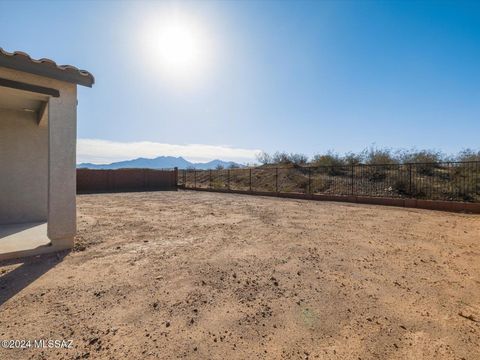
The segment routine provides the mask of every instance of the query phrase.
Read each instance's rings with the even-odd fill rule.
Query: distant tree
[[[348,165],[357,165],[362,163],[376,165],[382,164],[419,163],[435,163],[443,161],[480,161],[480,151],[469,149],[463,150],[455,156],[447,157],[444,153],[434,150],[400,150],[394,151],[388,148],[378,148],[373,146],[358,153],[348,152],[342,155],[330,150],[325,153],[315,154],[310,163],[317,166],[321,166],[338,167]],[[258,161],[261,165],[290,165],[301,166],[307,164],[309,160],[307,156],[299,153],[288,153],[284,151],[278,151],[271,155],[263,151],[256,156]],[[430,167],[425,172],[426,174],[436,167]]]
[[[480,151],[475,152],[477,151],[470,149],[465,149],[461,151],[458,154],[455,158],[455,160],[460,161],[480,161]]]
[[[271,155],[263,151],[257,154],[256,153],[256,158],[259,163],[263,165],[271,164],[273,160]]]
[[[224,168],[224,166],[220,164],[218,164],[215,169],[218,170],[223,170]]]
[[[232,163],[229,165],[229,169],[237,169],[241,167],[239,165],[235,163]]]
[[[288,157],[290,162],[291,163],[295,165],[300,165],[298,166],[304,165],[308,162],[308,158],[306,155],[298,153],[290,153]]]
[[[272,156],[272,163],[275,164],[284,165],[292,163],[290,161],[289,154],[285,152],[280,152],[276,151]]]
[[[271,157],[271,164],[284,165],[304,165],[308,162],[308,158],[306,155],[298,153],[294,153],[280,152],[276,151]]]

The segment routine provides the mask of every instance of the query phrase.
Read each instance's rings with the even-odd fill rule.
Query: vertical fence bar
[[[198,187],[197,186],[197,171],[198,170],[194,169],[194,188]]]
[[[252,168],[250,168],[249,171],[249,189],[251,193],[252,190]]]
[[[312,193],[311,188],[311,167],[308,167],[308,194],[311,194]]]
[[[278,192],[278,168],[279,167],[275,168],[275,187],[277,194]]]
[[[178,172],[178,170],[179,172],[178,167],[174,167],[175,178],[174,182],[175,180],[175,187],[177,190],[178,186],[178,178],[179,180]]]
[[[227,189],[230,190],[230,171],[228,168],[227,173]]]
[[[209,187],[211,190],[212,186],[212,171],[210,168],[209,173]]]
[[[475,165],[475,181],[474,190],[475,192],[473,193],[475,197],[474,200],[475,201],[477,200],[477,196],[480,195],[480,180],[479,175],[478,162],[476,162]]]
[[[354,193],[354,165],[352,165],[351,168],[351,194],[353,197]]]
[[[448,192],[450,195],[450,197],[454,188],[452,185],[453,175],[453,171],[451,163],[450,162],[448,163],[447,164],[449,176],[450,181],[448,181]]]
[[[412,187],[412,165],[410,162],[408,165],[409,182],[409,196],[411,197],[413,196]]]

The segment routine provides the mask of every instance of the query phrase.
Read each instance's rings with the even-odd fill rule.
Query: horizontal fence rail
[[[149,169],[119,169],[111,170],[77,169],[77,193],[108,192],[131,191],[175,190],[177,189],[177,184],[178,170],[176,169],[163,169],[159,170]]]
[[[266,167],[213,170],[199,170],[193,169],[179,170],[178,181],[179,186],[188,189],[208,189],[212,190],[288,194],[359,196],[364,197],[405,198],[480,203],[480,162],[474,162],[455,162],[367,165],[337,166],[312,166]]]

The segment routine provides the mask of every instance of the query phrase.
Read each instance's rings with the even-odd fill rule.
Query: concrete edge
[[[44,245],[30,249],[16,251],[4,253],[0,253],[0,263],[6,260],[10,260],[22,258],[29,257],[51,253],[72,249],[72,243],[70,239],[68,243],[62,242],[55,244],[55,245],[51,242],[50,244]]]

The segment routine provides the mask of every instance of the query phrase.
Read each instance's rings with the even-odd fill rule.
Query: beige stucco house
[[[9,258],[49,252],[72,247],[76,228],[76,135],[77,85],[92,87],[95,78],[88,72],[80,70],[72,66],[60,66],[48,59],[33,60],[27,54],[20,52],[9,53],[0,48],[0,260]]]

